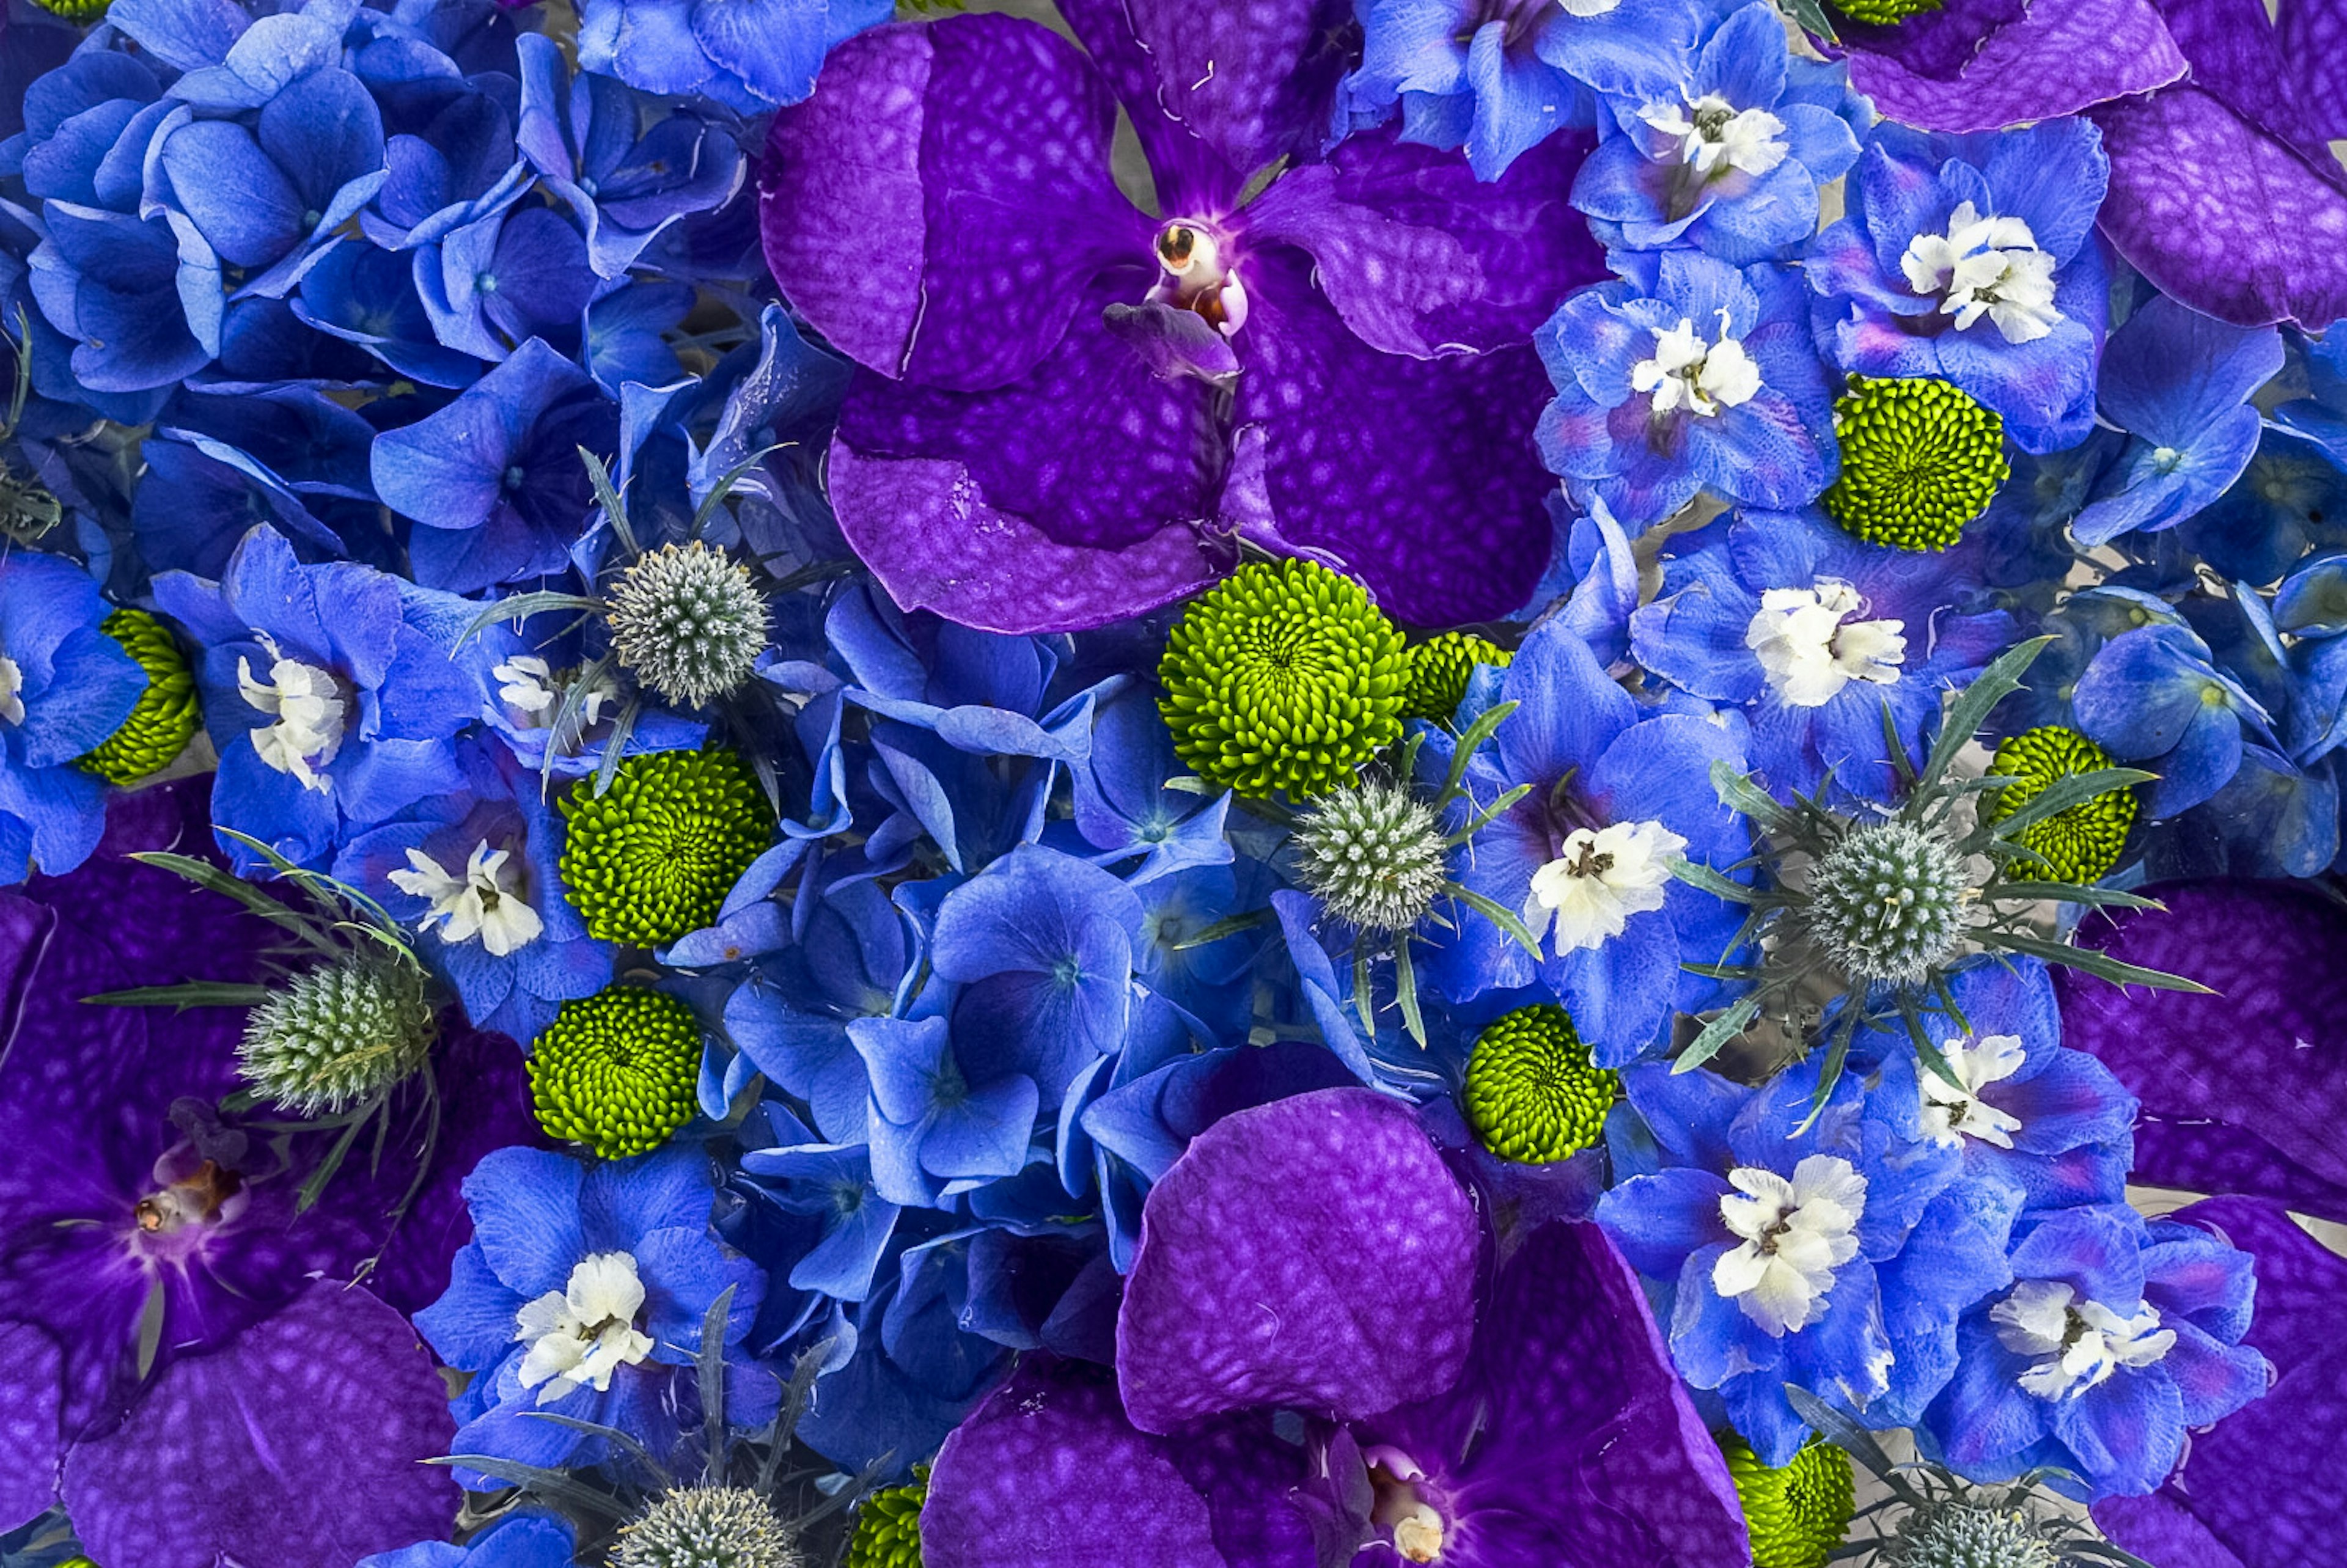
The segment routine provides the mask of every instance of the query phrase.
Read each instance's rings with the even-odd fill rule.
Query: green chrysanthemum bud
[[[1410,648],[1409,679],[1403,692],[1402,717],[1447,723],[1454,715],[1478,664],[1507,668],[1513,655],[1488,640],[1467,633],[1445,632]]]
[[[1466,1069],[1461,1100],[1466,1118],[1486,1149],[1504,1158],[1530,1164],[1561,1161],[1596,1143],[1620,1091],[1617,1073],[1594,1065],[1566,1009],[1554,1004],[1536,1004],[1512,1010],[1487,1026],[1476,1040]]]
[[[179,757],[200,723],[194,676],[172,633],[153,616],[134,608],[118,608],[108,614],[100,627],[146,671],[149,682],[128,719],[111,736],[77,761],[82,769],[125,786],[160,771]]]
[[[1768,1468],[1743,1440],[1731,1439],[1720,1445],[1744,1511],[1756,1568],[1822,1568],[1842,1540],[1853,1515],[1854,1476],[1848,1455],[1832,1445],[1816,1441],[1802,1449],[1786,1467]]]
[[[1302,801],[1350,779],[1360,766],[1399,736],[1403,692],[1411,666],[1404,638],[1355,582],[1312,561],[1291,559],[1277,564],[1252,562],[1191,603],[1168,641],[1159,670],[1165,692],[1159,703],[1182,761],[1210,783],[1257,798],[1277,792]]]
[[[1944,1502],[1916,1509],[1908,1514],[1880,1554],[1885,1568],[2060,1568],[2063,1559],[2036,1522],[2022,1510],[1990,1508],[1964,1502]]]
[[[5,461],[0,461],[0,534],[15,543],[31,545],[47,535],[63,519],[64,510],[56,497],[35,476],[16,472]],[[89,19],[103,13],[108,0],[98,0],[89,9]],[[88,19],[74,15],[60,4],[48,6],[57,14],[77,20]]]
[[[661,992],[632,985],[614,985],[590,997],[567,1001],[533,1043],[528,1065],[534,1111],[540,1124],[551,1137],[587,1144],[604,1159],[619,1159],[656,1150],[695,1112],[695,1088],[702,1053],[702,1030],[691,1008]]]
[[[730,560],[723,549],[696,540],[683,547],[671,544],[643,555],[622,575],[605,607],[615,655],[621,665],[666,699],[695,707],[736,690],[750,679],[755,660],[767,645],[768,610],[746,568]]]
[[[1302,814],[1296,826],[1299,880],[1334,918],[1370,932],[1409,931],[1426,917],[1447,880],[1448,846],[1433,812],[1401,784],[1371,782],[1337,787],[1320,797]]]
[[[569,828],[560,869],[569,900],[584,918],[590,936],[641,948],[661,944],[713,922],[731,886],[770,841],[774,818],[755,779],[736,752],[717,750],[660,752],[621,761],[605,794],[594,795],[591,779],[579,779],[559,800]]]
[[[2138,808],[2133,789],[2121,786],[2103,793],[2023,828],[2013,840],[2046,860],[2047,866],[2022,864],[2018,876],[2079,885],[2092,884],[2117,864]],[[2003,822],[2061,779],[2088,774],[2115,765],[2112,756],[2077,731],[2048,724],[2008,738],[1998,745],[1989,772],[2015,781],[1998,789],[1984,808],[1988,822]]]
[[[242,1075],[253,1090],[279,1107],[304,1116],[343,1111],[405,1079],[423,1065],[436,1029],[423,975],[412,965],[361,956],[299,975],[279,994],[251,1010],[238,1053]]]
[[[1834,0],[1835,9],[1852,21],[1884,26],[1896,24],[1913,16],[1935,12],[1942,8],[1945,0]]]
[[[758,1493],[746,1488],[704,1485],[676,1489],[662,1495],[640,1517],[620,1528],[610,1556],[611,1568],[802,1568],[806,1561],[794,1532]]]
[[[916,1465],[913,1483],[876,1491],[862,1503],[843,1568],[921,1568],[920,1513],[927,1496],[928,1468]]]
[[[1820,499],[1825,508],[1846,531],[1870,543],[1908,550],[1942,550],[1961,538],[1963,528],[1986,507],[2010,471],[2003,450],[2002,418],[1949,383],[1938,380],[1851,377],[1849,392],[1835,404],[1835,430],[1842,458],[1840,477]]]
[[[1846,977],[1856,982],[1917,982],[1954,954],[1963,934],[1968,886],[1963,859],[1943,835],[1901,820],[1856,826],[1819,858],[1811,872],[1807,919],[1812,936]]]

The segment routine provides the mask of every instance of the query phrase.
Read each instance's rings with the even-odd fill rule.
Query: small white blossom
[[[1575,830],[1563,843],[1561,855],[1535,870],[1522,917],[1535,941],[1543,939],[1553,924],[1554,951],[1560,955],[1583,948],[1593,948],[1623,933],[1630,916],[1662,908],[1674,865],[1687,842],[1658,822],[1642,821]]]
[[[2017,218],[1983,218],[1972,201],[1964,201],[1952,212],[1946,235],[1921,234],[1911,239],[1901,259],[1901,269],[1911,287],[1919,294],[1937,295],[1958,330],[1969,329],[1986,314],[2009,343],[2025,343],[2046,336],[2065,317],[2055,306],[2055,258],[2038,247],[2028,223]]]
[[[1737,1191],[1720,1198],[1721,1217],[1740,1244],[1716,1260],[1712,1285],[1721,1297],[1735,1300],[1747,1317],[1774,1337],[1802,1329],[1820,1318],[1837,1270],[1858,1254],[1855,1229],[1865,1210],[1868,1182],[1849,1162],[1834,1155],[1810,1154],[1798,1163],[1790,1180],[1763,1168],[1745,1166],[1729,1171],[1727,1180]]]
[[[2139,1303],[2135,1314],[2124,1317],[2097,1302],[2079,1299],[2072,1286],[2057,1280],[2022,1280],[2008,1297],[1993,1307],[1989,1315],[2003,1346],[2014,1354],[2034,1359],[2018,1381],[2024,1392],[2049,1401],[2073,1397],[2105,1381],[2121,1368],[2138,1368],[2158,1362],[2176,1342],[2176,1333],[2159,1327],[2160,1315],[2149,1303]]]
[[[1684,406],[1698,416],[1716,416],[1723,408],[1741,405],[1758,394],[1762,384],[1757,364],[1747,355],[1738,340],[1727,335],[1727,312],[1720,311],[1720,336],[1708,343],[1696,331],[1691,318],[1682,318],[1676,327],[1654,330],[1655,355],[1632,366],[1632,389],[1652,395],[1652,413],[1660,416]]]
[[[2012,1134],[2023,1126],[2019,1119],[1979,1098],[1986,1086],[2011,1078],[2026,1061],[2026,1050],[2018,1036],[1997,1033],[1971,1043],[1951,1038],[1942,1044],[1943,1058],[1962,1086],[1953,1085],[1928,1067],[1918,1065],[1922,1123],[1926,1135],[1942,1146],[1958,1146],[1966,1135],[2009,1150],[2013,1146]]]
[[[1810,589],[1768,589],[1747,629],[1746,645],[1757,653],[1771,688],[1784,702],[1796,707],[1819,707],[1855,679],[1887,685],[1899,682],[1906,647],[1902,621],[1893,619],[1850,620],[1862,607],[1861,598],[1849,583],[1822,578]]]
[[[452,874],[433,857],[416,847],[406,851],[411,870],[389,872],[388,879],[401,890],[427,901],[432,906],[418,924],[418,929],[429,929],[435,921],[446,921],[440,936],[452,946],[477,938],[490,955],[503,958],[534,941],[541,933],[543,922],[519,892],[519,867],[512,865],[508,849],[491,849],[486,838],[476,845],[462,876]]]
[[[301,661],[284,657],[271,637],[255,633],[272,661],[266,682],[254,680],[248,659],[238,658],[238,686],[244,701],[273,720],[250,731],[255,752],[265,766],[293,777],[306,789],[326,794],[332,785],[319,772],[332,763],[344,737],[349,706],[341,682],[332,672]]]
[[[0,720],[11,724],[20,724],[25,721],[26,710],[21,696],[24,681],[21,668],[14,659],[0,654]]]
[[[537,1404],[548,1404],[585,1386],[605,1392],[619,1367],[641,1363],[654,1348],[654,1340],[633,1326],[646,1296],[633,1255],[616,1251],[590,1254],[575,1266],[563,1291],[550,1290],[518,1308],[513,1338],[528,1346],[518,1378],[523,1389],[538,1389]]]
[[[1788,155],[1785,122],[1769,111],[1758,108],[1737,109],[1724,96],[1712,92],[1686,100],[1684,105],[1654,102],[1638,109],[1639,118],[1662,136],[1677,140],[1676,158],[1707,179],[1726,169],[1758,177],[1774,170]]]

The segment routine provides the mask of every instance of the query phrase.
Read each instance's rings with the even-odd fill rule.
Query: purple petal
[[[2347,1439],[2347,1362],[2336,1351],[2347,1327],[2347,1263],[2303,1232],[2280,1205],[2256,1198],[2208,1199],[2171,1216],[2211,1226],[2256,1258],[2255,1317],[2243,1341],[2271,1361],[2276,1377],[2267,1395],[2193,1437],[2183,1466],[2152,1499],[2098,1503],[2095,1518],[2115,1542],[2168,1568],[2298,1568],[2327,1560],[2347,1498],[2347,1476],[2335,1460]]]
[[[2109,191],[2098,219],[2103,232],[2123,257],[2164,292],[2200,312],[2245,327],[2291,320],[2319,327],[2347,314],[2347,192],[2288,147],[2261,133],[2213,95],[2191,86],[2178,86],[2144,98],[2104,106],[2093,112],[2112,165]]]
[[[1899,37],[1918,24],[1904,25],[1881,45],[1854,46],[1848,56],[1851,79],[1885,117],[1927,129],[1963,133],[2047,119],[2171,84],[2184,75],[2187,64],[2150,0],[2040,0],[2017,19],[1989,31],[1956,74],[1932,69],[1942,62],[1901,44]]]
[[[2328,1182],[2291,1161],[2278,1158],[2273,1146],[2253,1131],[2210,1120],[2176,1120],[2146,1112],[2135,1124],[2133,1171],[2142,1183],[2194,1191],[2267,1197],[2314,1216],[2347,1223],[2347,1186]]]
[[[820,93],[777,116],[771,131],[760,216],[767,261],[793,305],[842,351],[880,374],[965,391],[1001,385],[1023,376],[1060,340],[1091,276],[1113,260],[1149,261],[1150,226],[1114,189],[1107,159],[1115,107],[1099,74],[1064,40],[1034,22],[1001,15],[964,15],[933,24],[880,28],[846,42],[827,61]]]
[[[65,1446],[61,1424],[63,1358],[56,1342],[36,1326],[0,1322],[0,1450],[11,1457],[0,1472],[0,1532],[10,1531],[46,1512],[56,1500],[58,1460]]]
[[[2065,1042],[2099,1057],[2151,1116],[2172,1122],[2218,1122],[2267,1142],[2270,1158],[2297,1165],[2321,1182],[2347,1185],[2347,912],[2295,885],[2228,881],[2174,885],[2149,890],[2168,907],[2085,921],[2077,940],[2126,962],[2184,976],[2213,989],[2214,996],[2125,989],[2067,968],[2056,974]],[[2220,1184],[2190,1163],[2192,1145],[2173,1142],[2146,1148],[2186,1163],[2156,1168],[2138,1162],[2138,1180],[2204,1192]]]
[[[145,1568],[206,1568],[223,1558],[296,1568],[347,1568],[356,1558],[447,1533],[462,1496],[446,1470],[420,1462],[443,1453],[456,1429],[431,1358],[400,1315],[364,1291],[322,1283],[219,1352],[179,1361],[158,1379],[118,1430],[77,1448],[65,1467],[64,1497],[82,1542],[94,1559]]]
[[[1469,1353],[1478,1225],[1468,1199],[1406,1106],[1370,1091],[1332,1088],[1235,1113],[1201,1133],[1151,1192],[1118,1325],[1118,1380],[1134,1425],[1162,1433],[1199,1417],[1260,1405],[1278,1405],[1350,1419],[1448,1389]]]

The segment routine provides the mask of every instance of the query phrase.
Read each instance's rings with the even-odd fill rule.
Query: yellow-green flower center
[[[629,758],[619,765],[607,794],[595,795],[591,779],[579,779],[559,803],[569,827],[560,869],[569,899],[597,938],[650,948],[713,923],[730,887],[770,842],[774,817],[748,765],[731,750],[662,752]]]
[[[113,783],[127,785],[161,771],[179,756],[200,722],[195,679],[170,630],[153,616],[138,609],[119,608],[107,615],[100,629],[124,649],[149,676],[149,683],[131,713],[111,736],[77,761],[77,766]]]
[[[1745,1513],[1756,1568],[1821,1568],[1842,1540],[1853,1513],[1854,1486],[1850,1459],[1840,1448],[1813,1441],[1783,1468],[1770,1469],[1741,1440],[1730,1439],[1721,1445]]]
[[[1929,379],[1891,380],[1853,376],[1848,393],[1835,404],[1835,431],[1842,458],[1840,477],[1821,497],[1823,507],[1845,530],[1871,543],[1908,550],[1941,550],[1958,541],[1965,526],[1984,509],[2010,472],[2003,449],[2002,417],[1947,382]]]
[[[702,1045],[701,1027],[689,1007],[660,991],[618,984],[590,997],[568,1001],[534,1043],[528,1066],[535,1113],[541,1126],[553,1137],[587,1144],[603,1158],[618,1159],[655,1150],[693,1114]]]
[[[1487,1150],[1522,1163],[1560,1161],[1596,1143],[1620,1091],[1617,1073],[1596,1066],[1563,1007],[1540,1003],[1507,1013],[1489,1025],[1474,1043],[1466,1071],[1461,1102],[1468,1121]]]
[[[1485,664],[1504,668],[1512,661],[1512,654],[1486,639],[1462,632],[1445,632],[1410,648],[1409,679],[1403,692],[1402,717],[1446,723],[1453,717],[1477,666]]]
[[[2022,828],[2013,840],[2045,860],[2045,865],[2020,864],[2016,876],[2078,885],[2092,884],[2117,864],[2138,808],[2133,790],[2123,787],[2103,793]],[[1984,809],[1989,821],[1995,824],[2012,815],[2060,779],[2093,773],[2115,765],[2109,753],[2072,728],[2045,725],[2005,739],[1996,749],[1989,772],[2014,780],[1996,790]]]

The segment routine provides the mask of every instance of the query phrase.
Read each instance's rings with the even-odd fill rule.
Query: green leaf
[[[1262,908],[1230,917],[1212,923],[1170,945],[1170,950],[1178,952],[1195,949],[1269,924],[1276,917],[1269,908]]]
[[[1409,951],[1407,934],[1396,943],[1394,953],[1398,1003],[1403,1017],[1405,1030],[1412,1040],[1422,1048],[1428,1040],[1417,995],[1414,968]]]
[[[1838,1020],[1829,1045],[1809,1114],[1795,1131],[1795,1136],[1805,1134],[1815,1123],[1826,1107],[1843,1071],[1860,1011],[1859,1006],[1846,1006]]]
[[[1905,741],[1900,733],[1892,707],[1886,698],[1880,704],[1881,725],[1887,754],[1901,784],[1911,793],[1918,777]]]
[[[2195,980],[2118,961],[2098,952],[2020,932],[1993,932],[1992,939],[2007,948],[2089,973],[2120,985],[2140,984],[2156,989],[2209,995],[2219,994]]]
[[[1682,857],[1674,860],[1669,868],[1676,878],[1732,903],[1749,905],[1756,897],[1754,888],[1727,878],[1706,865]]]
[[[725,1474],[727,1427],[724,1391],[725,1364],[723,1349],[726,1325],[737,1287],[730,1283],[717,1295],[703,1316],[695,1358],[697,1389],[704,1415],[704,1453],[712,1473]]]
[[[574,725],[589,692],[614,667],[613,656],[607,652],[584,668],[567,684],[546,733],[545,747],[540,765],[542,798],[551,791],[555,764],[560,755],[559,738]],[[584,724],[575,725],[583,745]]]
[[[520,1411],[523,1416],[546,1421],[614,1443],[628,1451],[642,1464],[662,1490],[672,1488],[675,1482],[671,1474],[637,1439],[621,1430],[600,1423],[546,1410],[530,1409]]]
[[[142,864],[176,874],[202,887],[235,900],[254,914],[300,938],[306,946],[328,957],[338,956],[338,950],[307,915],[285,906],[262,889],[207,861],[168,852],[135,852],[131,857]]]
[[[2021,642],[2000,656],[1966,687],[1948,709],[1915,788],[1928,792],[1948,772],[1959,752],[1979,731],[1998,702],[2020,688],[2024,673],[2038,655],[2056,639],[2049,635]]]
[[[507,1481],[547,1501],[584,1510],[590,1513],[615,1520],[626,1517],[630,1509],[620,1498],[577,1481],[566,1471],[531,1465],[487,1454],[467,1453],[425,1459],[421,1462],[477,1471]]]
[[[1764,828],[1775,831],[1791,823],[1791,815],[1745,774],[1723,759],[1713,762],[1709,777],[1720,803],[1738,812]]]
[[[1948,1061],[1942,1052],[1929,1038],[1912,997],[1903,992],[1898,997],[1901,1017],[1919,1058],[1929,1071],[1961,1095],[1970,1096],[1971,1091]],[[1849,1005],[1857,1005],[1854,998]]]
[[[1983,891],[1993,897],[2069,902],[2096,907],[2107,907],[2157,909],[2163,907],[2157,900],[2120,889],[2051,881],[2018,879],[1994,881]]]
[[[1446,836],[1444,842],[1447,847],[1456,847],[1469,841],[1475,835],[1530,793],[1532,786],[1529,784],[1518,784],[1479,811],[1471,820],[1460,829]]]
[[[593,794],[599,798],[607,794],[623,756],[624,749],[643,706],[640,696],[631,694],[613,720],[612,726],[603,743],[603,751],[594,776]]]
[[[516,594],[487,605],[467,623],[456,642],[459,649],[491,625],[512,620],[518,630],[520,623],[532,616],[542,613],[569,612],[583,615],[596,613],[603,608],[600,600],[573,593],[551,590],[540,590]]]
[[[608,468],[602,460],[583,446],[576,448],[589,474],[595,495],[614,531],[631,556],[641,556],[641,550],[632,533],[622,497],[613,487]]]
[[[268,1001],[273,993],[265,986],[223,982],[187,982],[166,986],[137,988],[92,995],[80,999],[84,1004],[130,1007],[172,1007],[179,1010],[208,1006],[252,1007]]]
[[[1541,945],[1520,917],[1487,897],[1455,883],[1446,883],[1443,887],[1449,895],[1478,911],[1536,958],[1541,955]]]
[[[728,497],[741,477],[763,461],[764,457],[796,443],[774,442],[750,454],[723,474],[695,511],[690,526],[689,537],[696,540],[702,538],[707,521]]]
[[[2137,768],[2108,767],[2057,779],[2035,797],[1993,825],[1997,837],[2009,839],[2041,821],[2112,791],[2155,780],[2158,776]]]
[[[1818,0],[1785,0],[1786,9],[1794,20],[1807,32],[1829,43],[1838,41],[1837,36]]]
[[[1438,811],[1460,794],[1459,786],[1473,753],[1521,704],[1512,701],[1495,704],[1482,712],[1456,740],[1443,786],[1433,804]]]
[[[1809,1426],[1863,1464],[1883,1481],[1890,1481],[1899,1470],[1872,1434],[1802,1387],[1789,1383],[1784,1385],[1785,1398],[1795,1412]]]
[[[1357,941],[1353,959],[1353,987],[1355,1006],[1365,1035],[1374,1044],[1376,1030],[1373,997],[1373,979],[1368,951]]]
[[[1695,1071],[1708,1061],[1758,1016],[1759,1009],[1757,999],[1747,997],[1708,1022],[1684,1051],[1673,1061],[1671,1071],[1675,1075]]]

